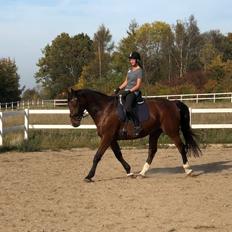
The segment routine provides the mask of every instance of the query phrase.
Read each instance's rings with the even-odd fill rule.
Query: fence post
[[[0,112],[0,146],[4,145],[3,144],[3,112]]]
[[[29,109],[25,109],[24,112],[24,140],[28,140],[29,128]]]
[[[192,126],[192,109],[193,108],[189,107],[190,121],[190,126]]]

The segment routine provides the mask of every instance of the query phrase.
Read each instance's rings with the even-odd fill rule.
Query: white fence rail
[[[209,109],[211,108],[205,109],[195,109],[189,108],[190,114],[190,124],[193,129],[221,129],[232,128],[232,124],[192,124],[192,114],[200,114],[217,113],[232,113],[232,108],[223,108]]]
[[[146,98],[165,98],[171,100],[189,101],[192,101],[198,103],[201,101],[211,101],[215,103],[217,99],[218,100],[230,100],[228,101],[232,103],[232,92],[227,92],[229,93],[209,93],[193,94],[189,94],[171,95],[166,95],[150,96],[146,96]]]
[[[59,124],[30,124],[29,121],[30,115],[35,114],[69,114],[69,110],[46,110],[26,109],[23,111],[1,112],[0,113],[0,146],[3,145],[3,136],[7,133],[18,130],[23,130],[24,132],[24,139],[28,139],[29,128],[30,129],[96,129],[96,125],[82,125],[78,127],[72,127],[71,125]],[[192,124],[192,114],[222,113],[232,113],[232,108],[227,108],[205,109],[195,109],[189,108],[190,112],[190,123],[192,128],[195,129],[223,129],[228,128],[232,129],[232,124]],[[3,122],[3,118],[12,116],[14,117],[19,115],[24,115],[24,125],[20,125],[9,127],[4,127]]]
[[[210,93],[190,94],[169,95],[160,95],[148,96],[144,96],[144,98],[165,98],[171,100],[190,101],[198,103],[202,101],[210,101],[215,103],[216,101],[225,100],[232,103],[232,92],[228,92],[226,93]],[[43,100],[39,99],[37,100],[31,100],[12,102],[4,103],[0,103],[0,111],[3,110],[12,110],[30,108],[49,108],[66,107],[67,105],[67,99],[63,99]]]

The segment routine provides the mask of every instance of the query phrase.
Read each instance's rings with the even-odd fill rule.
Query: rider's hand
[[[122,97],[124,98],[130,93],[132,92],[129,90],[125,90],[121,92]]]
[[[116,94],[117,95],[121,89],[118,87],[114,90],[114,94]]]

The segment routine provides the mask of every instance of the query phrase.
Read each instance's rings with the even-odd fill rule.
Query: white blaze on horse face
[[[186,174],[188,175],[192,173],[193,171],[190,167],[189,163],[187,161],[187,163],[183,165],[183,167],[185,171]]]
[[[148,170],[150,166],[147,162],[146,162],[143,167],[142,172],[141,170],[140,175],[145,176],[145,174]]]

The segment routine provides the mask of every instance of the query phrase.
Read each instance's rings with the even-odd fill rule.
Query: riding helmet
[[[141,61],[141,58],[139,53],[135,51],[134,51],[130,53],[129,58],[130,59],[136,59],[137,61]]]

